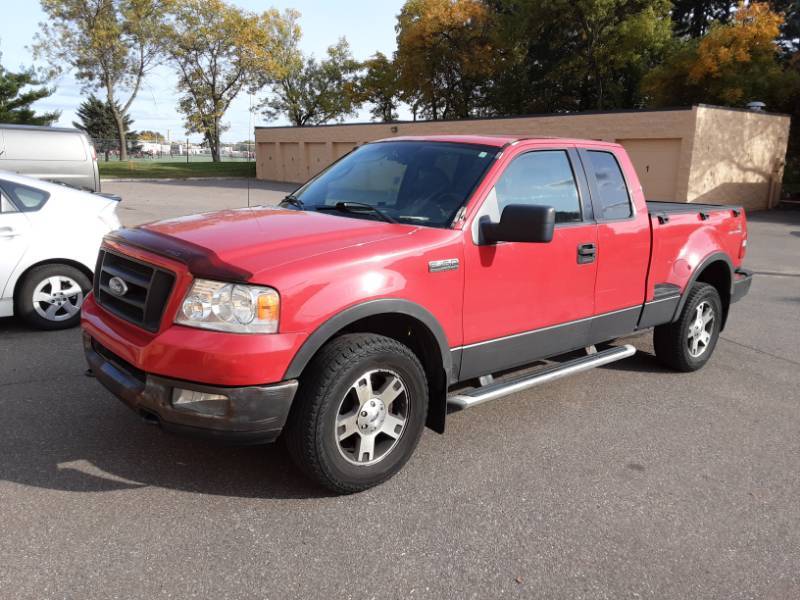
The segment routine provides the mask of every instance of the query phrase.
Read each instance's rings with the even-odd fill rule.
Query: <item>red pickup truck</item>
[[[646,202],[632,163],[620,145],[584,140],[479,136],[398,137],[362,145],[286,197],[279,206],[238,209],[157,222],[107,235],[99,255],[93,291],[82,308],[85,354],[95,378],[142,416],[166,429],[244,443],[270,442],[282,435],[298,465],[315,480],[337,492],[349,493],[375,485],[394,475],[410,457],[425,426],[443,433],[448,409],[461,409],[632,355],[633,346],[607,342],[652,327],[656,354],[665,364],[682,371],[697,370],[709,360],[732,303],[748,292],[752,275],[741,268],[747,241],[745,216],[741,207]]]

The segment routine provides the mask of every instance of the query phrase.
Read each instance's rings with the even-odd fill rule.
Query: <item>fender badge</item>
[[[458,270],[460,264],[459,259],[453,258],[441,260],[431,261],[428,264],[428,269],[431,273],[447,271],[454,270]]]

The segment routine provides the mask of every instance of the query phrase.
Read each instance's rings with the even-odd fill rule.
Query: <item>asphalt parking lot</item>
[[[800,590],[800,211],[752,214],[747,266],[757,272],[750,294],[736,306],[711,363],[700,372],[687,375],[666,371],[654,360],[649,334],[632,338],[640,353],[630,359],[450,416],[445,436],[426,431],[414,457],[398,476],[374,490],[347,497],[333,497],[300,478],[280,446],[237,448],[170,436],[142,422],[94,381],[85,377],[79,330],[37,333],[13,319],[0,319],[0,598],[497,598],[799,598]],[[104,189],[124,196],[120,213],[125,224],[213,208],[246,205],[243,182],[106,183]],[[251,193],[252,204],[275,202],[293,186],[258,183]]]

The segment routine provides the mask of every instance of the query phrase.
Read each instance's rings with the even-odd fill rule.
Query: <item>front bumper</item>
[[[742,268],[735,270],[731,298],[731,303],[736,302],[746,295],[749,291],[752,282],[753,272]]]
[[[296,379],[268,385],[240,387],[221,387],[160,377],[140,370],[111,352],[85,332],[83,338],[85,355],[90,368],[98,381],[133,410],[149,421],[157,423],[164,429],[173,432],[200,436],[238,444],[256,444],[274,441],[280,433],[286,421],[298,384]],[[173,392],[175,388],[225,396],[228,400],[220,414],[206,414],[173,405]]]

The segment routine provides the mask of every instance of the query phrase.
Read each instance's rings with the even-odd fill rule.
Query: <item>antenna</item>
[[[250,139],[250,132],[254,131],[253,101],[253,95],[251,92],[250,95],[249,126],[247,144],[247,162],[248,166],[247,187],[247,207],[250,208],[250,179],[249,168],[251,160],[251,154],[254,143],[251,146]]]

